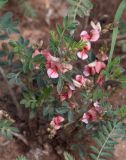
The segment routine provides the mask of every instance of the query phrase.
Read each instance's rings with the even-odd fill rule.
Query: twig
[[[23,135],[18,133],[12,132],[12,135],[23,142],[25,145],[29,146],[29,144],[27,140]]]
[[[21,141],[26,145],[29,146],[29,144],[27,140],[23,135],[18,133],[12,132],[12,135]],[[0,147],[4,147],[8,145],[8,144],[12,141],[8,140],[6,141],[1,144],[0,143]]]
[[[83,28],[86,30],[88,26],[89,19],[89,15],[88,17],[87,15],[84,21]]]
[[[98,40],[98,43],[109,42],[113,41],[112,40],[111,38],[105,38],[107,39],[102,39]],[[126,34],[124,35],[120,35],[117,37],[117,41],[123,40],[126,39]]]
[[[23,114],[22,113],[21,107],[20,106],[14,93],[9,84],[4,71],[2,67],[0,67],[0,72],[4,80],[7,85],[10,95],[16,107],[17,111],[18,117],[21,118]]]
[[[4,147],[8,145],[10,142],[9,140],[6,141],[0,144],[0,147]]]

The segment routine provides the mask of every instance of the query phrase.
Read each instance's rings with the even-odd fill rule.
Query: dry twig
[[[11,97],[16,107],[17,111],[18,117],[21,118],[23,114],[22,115],[22,111],[17,99],[14,93],[9,84],[4,71],[2,67],[0,67],[0,72],[4,80],[7,85],[7,87],[9,91]]]

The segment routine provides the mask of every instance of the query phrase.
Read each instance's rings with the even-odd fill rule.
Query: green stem
[[[99,160],[101,156],[102,151],[103,153],[104,148],[106,145],[108,141],[111,137],[111,136],[113,133],[116,127],[116,125],[115,125],[112,130],[107,137],[101,148],[96,160]]]
[[[117,35],[118,35],[119,25],[116,25],[113,30],[112,37],[111,47],[109,57],[107,68],[107,72],[106,76],[108,76],[110,70],[110,66],[112,59],[115,47],[116,43]],[[114,20],[114,23],[117,24],[119,23],[121,16],[126,6],[126,0],[122,0],[122,1],[119,6],[116,12]]]

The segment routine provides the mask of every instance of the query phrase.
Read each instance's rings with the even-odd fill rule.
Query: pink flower
[[[106,66],[104,62],[99,61],[95,61],[89,64],[84,67],[83,73],[86,77],[92,75],[98,74],[103,70],[107,67]]]
[[[97,120],[101,114],[102,112],[102,110],[100,106],[98,101],[94,102],[91,108],[91,109],[88,110],[87,113],[84,113],[82,119],[81,117],[81,121],[87,124],[88,124],[89,121],[96,122],[94,121],[98,121]]]
[[[37,48],[32,55],[32,59],[33,58],[36,56],[41,54],[41,53]]]
[[[82,31],[80,35],[82,41],[83,39],[84,43],[86,41],[94,42],[98,40],[100,36],[100,32],[98,30],[92,29],[89,33],[89,35],[86,31]]]
[[[80,75],[76,75],[75,79],[73,79],[73,82],[74,86],[78,88],[85,87],[87,82],[91,81],[86,78],[83,77],[85,76]]]
[[[108,60],[108,56],[102,51],[100,53],[96,55],[99,60],[102,61],[107,61]]]
[[[60,61],[60,59],[51,55],[51,54],[48,50],[45,50],[41,51],[41,53],[45,58],[47,61],[51,61],[58,62]]]
[[[89,41],[90,40],[90,36],[87,31],[82,31],[80,35],[81,39],[81,40],[85,41]]]
[[[81,121],[87,124],[88,124],[89,118],[88,114],[84,113],[82,119],[81,117]]]
[[[102,54],[101,61],[107,61],[108,60],[108,56],[106,54]]]
[[[71,64],[61,63],[59,58],[52,56],[49,51],[44,50],[43,52],[42,50],[42,55],[46,58],[47,62],[46,63],[47,75],[48,73],[49,78],[57,78],[59,77],[59,73],[64,73],[68,71],[72,70],[72,68],[73,68]]]
[[[81,121],[87,124],[88,124],[89,121],[96,121],[97,119],[97,113],[93,108],[91,109],[86,113],[84,113],[82,119],[81,117]]]
[[[91,108],[87,113],[89,117],[89,120],[92,121],[96,121],[97,119],[97,111],[93,108]]]
[[[100,61],[96,61],[95,69],[97,74],[98,74],[103,70],[107,67],[106,66],[105,63]]]
[[[56,69],[52,69],[50,67],[47,71],[47,73],[50,79],[51,78],[58,78],[59,75]]]
[[[58,78],[59,77],[59,73],[66,73],[68,71],[72,70],[72,65],[70,64],[64,64],[66,63],[60,64],[61,63],[56,61],[50,60],[52,61],[47,61],[46,65],[47,73],[50,79],[51,78]]]
[[[68,85],[70,90],[74,91],[75,89],[75,87],[73,83],[71,83]]]
[[[96,23],[96,24],[92,21],[91,20],[91,25],[93,29],[98,31],[101,32],[101,26],[99,22]]]
[[[90,32],[90,40],[91,42],[95,42],[99,39],[100,35],[99,31],[94,29],[93,28]]]
[[[61,124],[64,120],[65,119],[61,116],[58,116],[54,117],[50,123],[51,127],[52,127],[56,130],[59,130],[61,128]]]
[[[63,93],[62,93],[59,95],[60,99],[60,101],[64,101],[70,99],[72,96],[75,89],[75,86],[71,83],[72,84],[68,84],[68,88],[69,87],[67,91]]]
[[[80,59],[84,60],[88,58],[88,54],[83,50],[84,51],[79,51],[77,54],[77,55]]]
[[[80,35],[81,39],[81,40],[85,41],[89,41],[94,42],[98,40],[100,36],[101,28],[101,26],[99,22],[96,24],[93,22],[91,22],[91,25],[93,29],[88,33],[87,31],[82,31]]]
[[[103,75],[100,74],[98,77],[97,82],[97,84],[101,87],[103,84],[104,79]]]
[[[51,78],[58,78],[59,75],[58,70],[59,72],[59,65],[55,62],[51,61],[47,61],[46,65],[47,73],[50,79]]]
[[[96,73],[95,68],[93,67],[89,67],[91,66],[87,65],[84,67],[83,74],[87,77],[91,75],[95,75]]]
[[[102,113],[100,112],[102,111],[98,101],[97,101],[93,103],[93,105],[95,109],[98,113]]]
[[[72,70],[73,66],[70,64],[63,63],[62,62],[61,67],[60,69],[61,73],[65,73],[71,70]]]
[[[73,93],[73,91],[69,89],[67,92],[63,93],[62,93],[59,95],[60,99],[60,101],[64,101],[71,98]]]
[[[79,58],[83,60],[87,59],[88,57],[87,51],[88,52],[91,48],[91,46],[90,41],[89,43],[87,40],[86,45],[83,49],[82,51],[77,52],[78,59]]]

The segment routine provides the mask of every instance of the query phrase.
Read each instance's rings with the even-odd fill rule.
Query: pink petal
[[[99,74],[101,70],[105,69],[106,67],[105,63],[98,61],[97,60],[95,68],[97,73]]]
[[[68,98],[70,99],[72,97],[72,93],[73,93],[70,89],[68,92]]]
[[[105,54],[103,54],[101,60],[103,61],[107,61],[108,60],[108,56]]]
[[[93,102],[95,103],[93,104],[95,108],[96,111],[101,112],[101,109],[98,101],[95,101],[97,102]]]
[[[68,64],[62,63],[62,69],[63,67],[62,72],[64,73],[68,71],[72,70],[73,66],[70,64]]]
[[[33,54],[32,53],[32,58],[33,58],[38,55],[42,53],[40,52],[37,48]]]
[[[86,32],[88,31],[82,31],[80,35],[81,39],[82,40],[86,41],[90,39],[90,35]]]
[[[97,119],[97,114],[96,110],[92,109],[91,108],[88,112],[88,114],[90,118],[89,119],[93,121],[96,121]]]
[[[46,58],[47,61],[51,61],[58,62],[60,61],[60,59],[51,55],[51,54],[48,50],[44,50],[40,53]]]
[[[74,87],[81,88],[82,84],[77,81],[74,79],[73,80],[73,84],[76,86]]]
[[[93,103],[94,107],[100,107],[99,104],[99,102],[97,101]]]
[[[97,84],[101,87],[103,84],[103,75],[99,75],[97,80]]]
[[[75,90],[75,86],[71,83],[69,85],[70,90],[74,91]]]
[[[48,70],[47,68],[47,73],[50,79],[51,78],[58,78],[59,75],[58,74],[56,70],[54,69],[49,68]]]
[[[83,73],[86,77],[90,76],[91,72],[90,74],[90,68],[87,64],[84,68]]]
[[[89,118],[86,113],[84,113],[82,118],[81,121],[87,124],[88,124],[88,120]]]
[[[76,75],[76,78],[75,79],[82,84],[85,83],[85,78],[81,75]]]
[[[57,116],[55,117],[54,117],[50,123],[51,126],[56,130],[60,129],[61,127],[60,123],[64,121],[64,118],[61,116]]]
[[[84,60],[88,58],[87,52],[86,54],[84,51],[80,51],[82,52],[78,52],[77,55],[80,59]]]
[[[50,56],[50,60],[55,62],[59,62],[61,60],[59,58],[52,56]]]
[[[100,36],[100,34],[98,30],[94,30],[94,29],[90,31],[91,36],[90,41],[94,42],[98,40]]]
[[[64,121],[65,120],[64,117],[61,116],[57,116],[57,118],[58,118],[60,123]]]
[[[99,22],[96,24],[92,21],[91,20],[91,25],[93,29],[98,30],[100,33],[101,31],[101,24]]]
[[[95,67],[90,68],[91,70],[91,75],[95,75],[96,73]]]
[[[60,99],[61,102],[65,101],[67,98],[67,94],[65,93],[63,93],[59,95]]]
[[[62,127],[60,125],[56,125],[54,126],[55,130],[58,130]]]
[[[91,48],[91,44],[88,40],[86,43],[86,46],[83,48],[87,50],[85,51],[89,51]]]
[[[89,67],[95,67],[96,65],[96,61],[93,62],[88,64]]]

